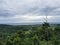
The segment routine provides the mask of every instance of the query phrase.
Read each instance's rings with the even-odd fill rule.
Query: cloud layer
[[[35,22],[38,21],[39,22],[39,21],[42,21],[41,15],[43,18],[45,15],[47,15],[51,17],[51,16],[55,18],[53,20],[51,20],[51,18],[49,19],[49,21],[52,21],[54,20],[58,22],[57,20],[59,20],[60,18],[57,17],[60,17],[60,0],[0,0],[0,16],[1,18],[0,18],[0,21],[2,23],[4,22],[4,23],[7,23],[8,22],[8,23],[14,23],[14,22],[20,23],[20,22],[32,22],[32,21],[35,21]],[[36,17],[34,18],[34,17]],[[22,20],[24,20],[22,21]],[[56,18],[56,19],[55,19]]]

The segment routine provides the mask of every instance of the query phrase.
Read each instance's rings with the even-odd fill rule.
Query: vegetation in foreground
[[[56,25],[55,26],[51,26],[47,23],[42,24],[44,25],[30,25],[16,26],[4,25],[0,25],[0,45],[60,45],[60,26]]]

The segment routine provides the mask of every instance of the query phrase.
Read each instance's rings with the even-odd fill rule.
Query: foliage
[[[50,24],[49,23],[45,23],[42,25],[26,25],[18,26],[4,25],[0,26],[0,45],[60,45],[60,26],[52,26],[54,27],[50,26]]]

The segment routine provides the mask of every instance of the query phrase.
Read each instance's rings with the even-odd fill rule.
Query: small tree
[[[46,41],[50,40],[49,39],[49,29],[50,25],[47,21],[47,14],[46,17],[45,21],[47,22],[45,22],[43,23],[42,26],[45,31],[44,36]]]

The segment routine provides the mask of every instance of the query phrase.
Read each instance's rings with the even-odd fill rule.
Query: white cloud
[[[0,17],[0,22],[1,20],[0,24],[1,22],[6,23],[4,22],[9,23],[26,23],[39,22],[44,22],[46,18],[46,16],[38,16],[34,15],[36,16],[32,15],[34,16],[30,15],[23,15],[25,16],[21,15],[16,15],[16,16],[5,18],[7,17]],[[58,19],[59,17],[60,16],[55,17],[57,16],[47,16],[48,20],[47,18],[48,22],[49,22],[54,20],[54,21],[57,21],[54,19]]]
[[[44,18],[46,17],[44,15],[48,15],[48,21],[53,21],[54,20],[58,22],[57,20],[59,20],[60,18],[59,18],[60,16],[56,17],[57,15],[60,15],[60,0],[0,0],[0,15],[1,17],[0,17],[0,21],[3,22],[3,23],[6,22],[6,23],[13,23],[13,22],[16,23],[17,22],[18,23],[19,22],[20,23],[21,22],[22,23],[22,22],[32,22],[35,21],[36,22],[38,21],[38,22],[41,21],[42,22],[42,20],[45,21]],[[43,16],[42,15],[43,15]],[[53,16],[54,15],[54,16]],[[54,17],[54,18],[53,18]]]

